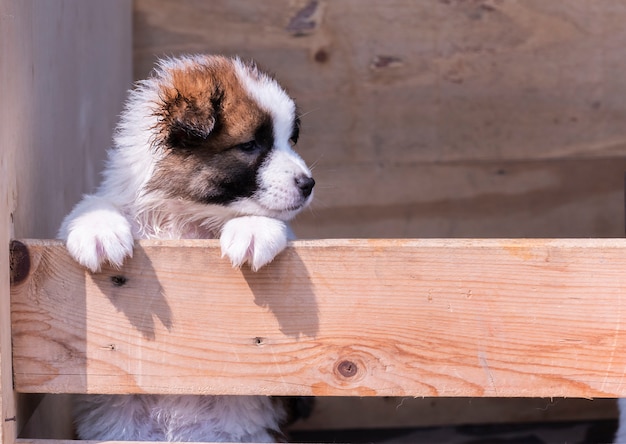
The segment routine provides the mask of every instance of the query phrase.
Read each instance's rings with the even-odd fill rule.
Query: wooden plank
[[[31,273],[11,289],[15,380],[17,391],[34,392],[245,394],[351,396],[594,397],[626,396],[623,319],[622,298],[626,290],[626,239],[592,240],[335,240],[294,242],[273,264],[257,273],[234,269],[221,257],[216,241],[141,241],[123,270],[108,269],[93,275],[73,263],[59,241],[28,241]]]
[[[16,167],[19,171],[17,188],[19,201],[14,213],[15,236],[45,238],[54,237],[63,218],[83,195],[94,190],[100,179],[99,175],[126,92],[132,83],[131,34],[132,8],[130,0],[113,0],[105,2],[79,2],[71,0],[11,0],[10,3],[25,3],[29,5],[29,15],[15,15],[19,23],[14,58],[7,60],[9,72],[6,87],[16,99],[6,103],[9,134],[14,135]]]

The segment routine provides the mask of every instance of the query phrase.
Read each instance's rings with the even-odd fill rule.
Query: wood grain
[[[12,288],[12,320],[16,390],[31,392],[258,394],[289,395],[538,397],[612,397],[625,395],[626,358],[620,351],[626,346],[621,299],[625,291],[626,240],[498,240],[335,240],[294,242],[273,264],[257,273],[233,269],[220,256],[216,241],[141,241],[123,270],[108,270],[92,275],[74,264],[57,241],[28,241],[32,266],[28,279]]]

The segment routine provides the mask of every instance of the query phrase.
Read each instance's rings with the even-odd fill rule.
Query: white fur
[[[273,120],[275,145],[258,174],[261,186],[254,196],[239,200],[226,206],[200,204],[167,197],[157,190],[146,190],[147,185],[164,153],[154,146],[156,128],[159,121],[159,87],[172,81],[169,69],[214,63],[215,59],[209,56],[195,56],[161,61],[154,77],[139,83],[130,94],[114,139],[115,148],[109,153],[102,183],[94,195],[85,196],[65,219],[58,236],[65,240],[69,253],[82,265],[96,273],[105,262],[120,267],[126,257],[132,256],[133,239],[158,238],[219,238],[223,254],[237,267],[247,263],[256,271],[271,261],[286,247],[291,231],[286,223],[311,201],[312,194],[303,202],[294,186],[294,176],[311,174],[304,162],[291,148],[289,141],[295,115],[295,104],[273,79],[236,59],[231,60],[244,87],[260,106],[271,114]],[[76,422],[80,438],[96,440],[128,440],[270,442],[274,439],[267,430],[277,430],[285,415],[284,409],[264,396],[227,397],[223,396],[128,395],[85,395],[78,398]]]
[[[81,206],[74,209],[67,218],[60,231],[60,237],[66,240],[66,246],[70,254],[80,263],[94,272],[99,269],[102,263],[106,261],[119,268],[126,257],[131,257],[134,241],[130,222],[114,205],[105,199],[94,196],[87,196],[82,202]]]
[[[286,247],[289,231],[285,222],[279,220],[261,216],[245,216],[229,220],[223,227],[220,242],[223,256],[228,256],[235,267],[239,267],[245,263],[249,263],[253,271],[257,271],[261,267],[272,261],[274,257]]]
[[[251,198],[241,199],[231,207],[242,214],[248,214],[271,217],[282,220],[290,220],[300,211],[298,191],[293,186],[293,177],[300,175],[310,175],[310,172],[302,160],[291,148],[287,149],[274,148],[266,165],[259,171],[264,187]],[[314,194],[308,197],[309,202]]]
[[[77,425],[77,432],[82,439],[91,440],[177,441],[249,442],[274,442],[274,438],[264,428],[278,429],[280,421],[284,421],[285,413],[283,409],[274,405],[269,397],[257,396],[192,396],[132,395],[91,395],[79,397],[75,410],[76,414],[83,419]],[[271,411],[273,416],[267,415]]]
[[[255,69],[250,70],[250,67],[236,58],[235,67],[239,77],[247,91],[256,101],[262,108],[270,113],[273,119],[275,140],[287,142],[291,134],[292,128],[291,123],[296,110],[294,102],[278,84],[275,80],[269,77]]]

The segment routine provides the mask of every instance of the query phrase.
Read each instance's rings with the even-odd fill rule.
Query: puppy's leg
[[[229,220],[223,227],[220,238],[222,256],[227,256],[231,261],[234,267],[239,267],[245,263],[249,263],[253,271],[256,271],[273,260],[286,246],[290,235],[290,229],[285,222],[275,219],[259,216],[243,216]]]
[[[84,198],[63,221],[59,234],[60,239],[65,240],[68,251],[75,260],[93,272],[97,272],[106,261],[117,267],[121,266],[125,258],[132,256],[133,238],[130,222],[118,208],[105,198],[92,195]]]

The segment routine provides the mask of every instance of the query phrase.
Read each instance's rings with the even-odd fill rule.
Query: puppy
[[[254,271],[267,264],[284,249],[291,234],[287,222],[311,202],[315,182],[309,169],[293,149],[298,140],[300,123],[294,102],[275,80],[251,63],[225,57],[197,55],[159,61],[153,76],[137,84],[130,94],[114,137],[114,147],[109,152],[102,183],[95,194],[86,196],[63,221],[59,234],[73,258],[95,273],[105,262],[120,267],[125,258],[132,256],[134,239],[219,238],[223,255],[237,267],[248,264]],[[276,399],[260,396],[91,395],[81,397],[76,410],[76,426],[80,438],[91,440],[126,440],[274,442],[287,413]]]

